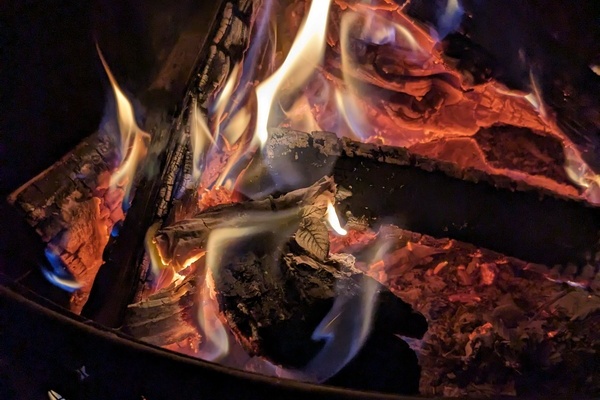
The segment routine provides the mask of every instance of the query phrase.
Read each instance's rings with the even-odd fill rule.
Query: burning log
[[[350,218],[346,226],[348,236],[331,238],[331,253],[350,252],[356,255],[356,266],[386,286],[379,289],[381,294],[371,335],[355,358],[327,383],[369,389],[376,381],[376,389],[391,390],[372,375],[385,381],[387,372],[393,372],[395,377],[416,372],[405,367],[413,355],[403,350],[403,341],[393,341],[388,333],[400,330],[391,321],[407,322],[399,317],[406,306],[398,297],[426,316],[429,327],[421,340],[404,338],[416,352],[421,369],[419,390],[421,394],[453,396],[472,395],[579,393],[597,394],[599,389],[588,382],[598,382],[596,363],[600,344],[596,331],[600,309],[599,278],[590,274],[587,281],[571,281],[572,285],[590,286],[594,293],[555,282],[558,277],[556,271],[451,239],[439,239],[387,225],[381,227],[377,233],[371,230],[363,219]],[[225,256],[224,273],[216,276],[213,285],[225,320],[247,339],[247,346],[260,354],[281,354],[281,349],[272,348],[279,338],[269,336],[269,341],[262,342],[253,332],[268,332],[275,324],[269,324],[254,331],[247,326],[267,317],[268,306],[280,301],[265,270],[265,260],[256,255],[257,241],[255,236],[239,244]],[[131,305],[126,329],[135,336],[163,345],[182,338],[196,323],[190,320],[194,314],[191,299],[197,296],[197,287],[187,278],[183,283],[158,293],[146,301]],[[286,277],[294,283],[285,287],[301,291],[316,276],[321,284],[322,278],[332,271],[331,263],[292,253],[281,265]],[[381,260],[374,263],[366,250],[378,238],[391,243]],[[297,340],[300,333],[296,330],[284,338]],[[403,354],[401,363],[389,354]],[[374,362],[380,365],[372,370],[367,366]],[[411,385],[403,381],[403,391]],[[190,291],[181,297],[182,290]],[[393,304],[401,304],[400,311]]]
[[[454,15],[448,15],[456,24],[452,29],[460,32],[448,35],[442,43],[449,62],[458,64],[458,69],[467,74],[481,75],[484,80],[494,78],[512,88],[537,92],[550,112],[554,114],[558,126],[580,152],[592,170],[598,173],[600,166],[599,110],[600,104],[595,94],[600,90],[600,79],[580,56],[574,53],[572,44],[559,43],[558,35],[551,34],[553,28],[546,26],[547,20],[540,18],[540,4],[513,2],[508,8],[503,5],[465,1],[453,10]],[[419,21],[439,29],[440,17],[440,2],[410,1],[404,9],[405,13]],[[505,18],[510,18],[515,29],[509,34],[505,29]],[[510,17],[506,13],[510,8]]]
[[[286,368],[296,369],[309,368],[308,377],[321,367],[310,364],[328,345],[327,335],[341,336],[338,341],[362,339],[352,338],[353,324],[359,324],[365,300],[360,293],[370,289],[377,297],[370,337],[356,360],[347,366],[330,382],[350,387],[406,393],[416,393],[418,376],[414,355],[395,335],[420,338],[428,328],[425,320],[386,288],[355,269],[351,255],[329,254],[327,230],[323,221],[327,201],[333,201],[335,187],[331,179],[322,179],[311,187],[294,191],[280,197],[217,207],[200,214],[194,219],[181,221],[159,231],[155,240],[163,261],[178,268],[186,268],[188,259],[197,259],[204,251],[217,252],[218,266],[205,265],[208,270],[205,282],[214,293],[221,317],[243,348],[251,355],[260,356]],[[181,320],[192,317],[190,298],[198,298],[197,287],[187,278],[182,285],[174,286],[130,307],[125,330],[136,336],[163,345],[181,340],[191,326],[197,326],[193,320],[181,325]],[[264,221],[283,219],[260,232],[252,232],[240,237],[228,231],[226,241],[233,235],[236,240],[226,247],[213,247],[207,242],[224,227],[246,232],[253,213],[260,211],[269,214]],[[390,365],[389,373],[382,373],[380,369],[364,375],[364,366],[371,364]],[[324,321],[333,326],[341,324],[336,331],[318,334]],[[406,371],[403,379],[389,379],[399,371]],[[360,374],[370,377],[358,383],[352,380]]]
[[[115,145],[107,132],[99,132],[87,138],[72,151],[48,169],[26,183],[9,196],[8,202],[25,214],[26,220],[38,233],[44,242],[49,244],[52,252],[59,256],[70,272],[81,286],[80,290],[73,294],[70,307],[72,311],[79,313],[86,301],[90,291],[96,274],[102,262],[101,255],[113,227],[125,218],[121,207],[124,191],[118,188],[109,189],[110,177],[116,166]]]
[[[168,129],[162,125],[160,130],[161,136],[158,140],[160,153],[155,155],[160,161],[160,174],[141,185],[121,231],[120,237],[109,243],[104,256],[105,263],[100,270],[84,312],[86,316],[106,325],[116,327],[121,325],[126,306],[136,299],[144,289],[139,280],[145,280],[149,262],[144,252],[143,239],[147,230],[152,224],[164,222],[179,201],[178,197],[187,189],[185,179],[189,178],[191,166],[191,155],[189,135],[189,116],[191,108],[197,101],[201,106],[206,107],[206,101],[216,93],[247,46],[249,26],[253,24],[255,2],[243,0],[223,3],[221,14],[223,19],[214,22],[207,44],[199,56],[203,62],[199,65],[186,93],[179,116]],[[117,292],[113,291],[115,287],[122,288]]]
[[[378,280],[427,318],[430,327],[422,340],[408,342],[417,353],[421,369],[420,394],[451,397],[513,395],[537,397],[570,397],[584,394],[595,397],[600,393],[598,367],[600,344],[597,328],[600,315],[600,277],[589,270],[587,279],[560,284],[556,271],[450,239],[438,239],[387,225],[380,228],[376,236],[392,238],[395,243],[379,263],[370,263],[361,256],[362,249],[374,240],[375,235],[362,220],[351,218],[346,227],[349,232],[347,236],[334,239],[331,251],[352,251],[357,257],[357,266]],[[592,291],[583,290],[584,285],[590,287]]]
[[[345,138],[339,139],[333,133],[315,132],[311,134],[285,129],[273,129],[263,154],[257,154],[245,172],[238,189],[249,195],[287,191],[309,184],[325,174],[332,174],[338,186],[352,190],[352,197],[341,201],[340,210],[368,217],[372,222],[383,219],[407,229],[440,237],[448,236],[530,261],[551,266],[559,264],[564,268],[574,263],[579,270],[589,263],[596,265],[595,257],[599,250],[600,209],[587,206],[582,202],[561,198],[545,191],[508,178],[472,169],[463,169],[453,163],[440,161],[418,155],[405,148],[362,143]]]

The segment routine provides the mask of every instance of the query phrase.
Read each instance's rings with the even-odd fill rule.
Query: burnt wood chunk
[[[589,263],[597,267],[596,255],[600,250],[599,243],[600,209],[588,206],[583,202],[558,197],[544,191],[507,178],[471,169],[463,170],[452,164],[417,155],[405,148],[361,143],[346,138],[338,139],[335,134],[319,132],[311,134],[283,129],[273,129],[263,152],[256,155],[246,171],[238,190],[249,196],[282,191],[304,186],[317,179],[327,169],[338,185],[351,191],[353,196],[342,201],[338,209],[342,214],[349,211],[355,216],[365,215],[373,221],[382,219],[399,225],[403,228],[439,237],[447,236],[529,261],[553,266],[575,264],[579,269]]]
[[[118,162],[116,146],[108,131],[111,127],[106,128],[84,139],[78,146],[49,168],[23,185],[8,197],[8,201],[25,216],[26,221],[33,227],[52,252],[59,257],[70,273],[82,287],[71,296],[70,310],[79,313],[87,299],[97,272],[102,262],[102,252],[108,241],[109,235],[114,226],[122,221],[124,216],[121,206],[124,192],[121,188],[109,188],[110,177]]]
[[[212,255],[215,264],[205,266],[203,258],[196,266],[197,281],[208,286],[214,295],[220,316],[237,341],[250,356],[258,356],[285,368],[312,371],[310,364],[327,346],[326,334],[317,332],[321,323],[341,324],[333,337],[348,335],[347,330],[365,320],[369,321],[372,338],[368,337],[358,357],[368,365],[387,364],[407,369],[405,379],[393,379],[397,369],[369,374],[369,379],[359,383],[351,381],[363,364],[351,363],[330,383],[357,388],[405,393],[417,393],[419,369],[414,354],[396,335],[420,339],[428,328],[424,318],[386,288],[354,267],[354,259],[351,255],[322,253],[302,238],[308,232],[319,240],[317,229],[309,224],[321,224],[328,243],[327,230],[323,221],[326,201],[334,201],[335,186],[330,178],[323,178],[309,188],[296,190],[280,197],[216,207],[201,213],[192,219],[178,222],[159,231],[155,239],[161,258],[175,267],[186,267],[185,260],[212,251],[218,253]],[[124,330],[155,344],[170,344],[181,340],[189,328],[197,325],[192,313],[193,305],[181,299],[197,298],[197,287],[190,284],[189,277],[182,285],[169,288],[129,308]],[[250,228],[249,233],[233,240],[228,235],[224,243],[211,249],[208,238],[225,228],[243,231]],[[371,321],[363,314],[365,303],[362,292],[374,293],[374,313]],[[262,212],[259,226],[253,220],[256,212]],[[385,352],[376,348],[383,343],[388,344]]]

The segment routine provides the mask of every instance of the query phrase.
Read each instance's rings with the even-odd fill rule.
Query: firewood
[[[285,129],[272,129],[270,137],[262,153],[256,155],[239,181],[238,189],[247,195],[260,197],[266,193],[283,192],[307,185],[326,173],[332,175],[338,185],[351,191],[353,196],[340,202],[339,210],[343,213],[349,211],[354,215],[366,215],[372,222],[383,219],[400,225],[404,228],[438,237],[452,237],[529,261],[553,266],[559,264],[564,268],[573,263],[580,269],[593,260],[600,250],[599,243],[600,209],[586,206],[584,202],[558,197],[550,193],[507,178],[471,169],[464,170],[454,164],[420,156],[405,148],[363,143],[346,138],[338,139],[334,133],[318,132],[306,133]]]
[[[116,166],[117,159],[115,145],[110,135],[103,130],[90,136],[55,164],[26,183],[9,196],[8,201],[18,210],[24,213],[26,220],[38,233],[44,242],[49,244],[52,251],[58,255],[69,271],[82,287],[72,295],[70,307],[72,311],[79,313],[89,294],[96,274],[102,262],[101,255],[113,226],[124,218],[121,206],[124,191],[117,188],[109,189],[109,179]]]
[[[494,78],[513,88],[538,92],[549,111],[555,115],[557,125],[580,152],[595,173],[600,172],[600,126],[599,119],[600,102],[596,94],[600,89],[600,77],[594,74],[585,61],[568,46],[559,42],[560,38],[549,33],[546,20],[540,18],[539,5],[527,2],[511,4],[510,15],[520,16],[512,19],[504,5],[467,1],[460,5],[468,17],[458,19],[457,33],[445,38],[443,45],[449,59],[455,62],[463,73],[478,75],[485,79]],[[409,2],[403,12],[420,22],[435,26],[438,22],[439,3],[419,0]],[[507,35],[503,22],[507,18],[511,18],[514,31]],[[514,63],[516,59],[520,59],[519,64]]]
[[[405,379],[389,379],[393,369],[358,385],[349,378],[357,374],[358,363],[350,364],[336,379],[337,384],[365,389],[376,389],[415,394],[418,371],[413,353],[395,335],[420,338],[426,330],[426,321],[388,290],[354,268],[352,256],[329,254],[327,231],[322,219],[323,201],[334,201],[334,185],[332,179],[322,179],[313,186],[292,192],[277,198],[216,207],[200,214],[194,219],[181,221],[159,231],[155,240],[163,260],[180,268],[184,261],[206,251],[208,236],[224,226],[242,230],[252,219],[252,212],[270,213],[273,219],[290,209],[295,210],[281,223],[268,226],[266,230],[239,238],[229,247],[218,252],[218,268],[210,268],[205,281],[214,292],[222,320],[248,354],[262,357],[285,368],[302,369],[324,348],[325,340],[312,338],[318,325],[325,319],[338,298],[345,299],[345,308],[341,308],[337,320],[354,319],[362,307],[360,293],[367,285],[374,285],[377,295],[371,333],[374,337],[367,340],[367,347],[357,356],[369,363],[403,364],[407,372]],[[193,299],[197,288],[187,283],[153,295],[146,301],[130,306],[125,331],[157,344],[168,344],[167,340],[182,339],[173,332],[184,332],[196,324],[192,320],[180,325],[182,315],[189,318],[191,305],[180,300],[184,289],[189,291],[182,296]],[[389,343],[388,351],[395,351],[393,356],[375,349],[383,343]],[[317,226],[322,226],[325,237],[320,239]],[[272,224],[267,217],[264,224]],[[304,235],[312,236],[307,242]]]
[[[551,268],[526,262],[452,239],[439,239],[387,225],[382,226],[376,236],[363,219],[350,218],[346,227],[349,231],[348,236],[332,238],[331,252],[350,252],[356,255],[356,266],[389,288],[397,296],[427,317],[427,334],[420,340],[405,339],[416,352],[421,370],[419,390],[422,394],[491,395],[561,391],[597,393],[598,388],[583,382],[597,382],[597,368],[592,367],[600,350],[595,328],[600,310],[600,278],[590,276],[587,281],[574,281],[570,283],[589,286],[595,294],[554,282],[560,277]],[[397,392],[400,388],[385,384],[388,372],[404,378],[419,371],[407,366],[414,354],[402,349],[404,342],[394,340],[384,328],[403,315],[383,299],[390,296],[386,290],[382,294],[371,336],[354,359],[327,383],[344,386]],[[133,334],[159,345],[166,345],[168,339],[181,339],[175,333],[188,332],[196,323],[190,320],[192,305],[186,301],[178,301],[180,289],[175,285],[143,302],[131,305],[127,328]],[[241,324],[245,319],[256,320],[244,312],[264,315],[256,304],[243,312],[231,305],[247,304],[260,293],[265,302],[277,297],[261,277],[263,269],[249,266],[258,259],[254,251],[244,259],[243,250],[227,260],[242,260],[237,271],[229,264],[225,275],[214,281],[230,320]],[[371,262],[365,250],[377,237],[389,240],[390,248],[379,262]],[[307,279],[299,273],[308,267],[291,264],[295,269],[284,268],[290,277]],[[402,359],[372,355],[380,351],[403,355]],[[408,393],[412,379],[408,379],[400,384]],[[238,250],[254,246],[249,238]],[[564,370],[571,371],[566,378],[555,375]],[[367,367],[375,360],[385,368]],[[311,268],[309,276],[324,276]],[[190,287],[188,278],[180,287]],[[228,300],[225,293],[236,294]]]
[[[156,141],[163,146],[157,146],[158,154],[150,154],[149,158],[156,158],[160,160],[160,173],[149,181],[143,181],[128,213],[128,217],[121,230],[120,237],[108,243],[104,258],[105,263],[99,272],[84,313],[89,317],[109,326],[121,326],[126,306],[141,297],[148,269],[148,259],[144,257],[143,239],[148,228],[155,223],[173,220],[181,198],[193,195],[194,187],[187,187],[191,165],[188,116],[194,102],[206,110],[208,100],[214,97],[225,81],[235,63],[240,61],[250,39],[248,33],[257,15],[254,9],[256,2],[243,0],[238,2],[224,2],[221,13],[222,19],[215,21],[204,47],[198,58],[199,62],[193,75],[181,105],[179,114],[170,128],[160,127],[161,138]],[[114,287],[122,288],[115,292]]]

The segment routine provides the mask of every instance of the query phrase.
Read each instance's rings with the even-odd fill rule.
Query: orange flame
[[[208,148],[209,143],[215,144],[215,141],[206,122],[205,117],[202,113],[195,99],[192,102],[190,133],[190,140],[192,149],[193,161],[193,166],[192,177],[195,183],[200,179],[202,169],[202,159]]]
[[[328,202],[326,217],[327,215],[327,220],[332,229],[339,235],[344,236],[348,233],[341,225],[334,206],[331,202]]]
[[[289,90],[297,89],[309,79],[323,58],[325,47],[325,36],[329,11],[331,0],[312,0],[308,14],[295,39],[286,58],[280,68],[256,87],[257,103],[257,120],[255,130],[255,138],[259,140],[261,147],[265,145],[268,139],[268,127],[271,110],[279,92],[285,84],[289,85]]]
[[[97,51],[109,80],[114,93],[117,110],[117,119],[120,135],[120,145],[121,155],[123,158],[121,164],[117,170],[111,177],[110,182],[111,186],[124,186],[125,190],[125,199],[129,201],[129,196],[133,183],[134,178],[139,165],[146,156],[148,146],[151,136],[139,128],[136,122],[133,107],[119,86],[108,65],[98,45],[96,45]]]

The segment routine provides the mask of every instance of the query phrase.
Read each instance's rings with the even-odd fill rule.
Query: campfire
[[[459,1],[327,0],[243,0],[225,3],[171,127],[147,132],[140,128],[140,108],[112,73],[99,45],[96,51],[112,90],[101,127],[61,160],[10,194],[9,201],[44,240],[46,260],[39,269],[47,282],[68,293],[71,312],[149,344],[228,367],[275,377],[368,391],[429,396],[600,396],[599,358],[600,288],[600,151],[596,136],[600,109],[564,71],[551,81],[543,50],[523,48],[519,62],[525,84],[515,85],[489,50],[469,37],[470,4]]]

